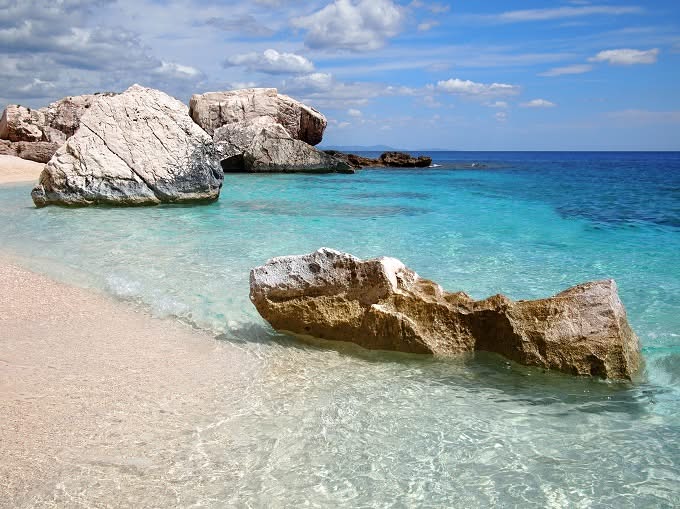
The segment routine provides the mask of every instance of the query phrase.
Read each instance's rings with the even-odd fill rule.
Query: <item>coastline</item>
[[[37,182],[40,175],[45,165],[44,164],[22,159],[11,155],[0,155],[0,185],[7,184]]]
[[[24,269],[6,258],[0,257],[0,458],[0,507],[24,507],[46,502],[73,504],[80,494],[63,492],[63,482],[72,483],[75,471],[92,478],[93,472],[83,472],[84,465],[94,471],[95,479],[116,475],[120,488],[129,485],[126,479],[143,474],[160,489],[167,486],[166,476],[178,451],[192,444],[191,436],[207,410],[222,399],[231,374],[237,375],[243,354],[236,348],[176,321],[157,319],[102,294],[60,283]],[[110,483],[102,482],[100,488],[82,486],[88,501],[113,502],[117,495],[105,490],[97,496],[97,491],[111,489]],[[154,489],[145,494],[137,493],[137,501],[153,496]],[[120,503],[132,494],[121,493]]]

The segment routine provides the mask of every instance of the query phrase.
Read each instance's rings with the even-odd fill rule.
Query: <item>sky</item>
[[[329,121],[322,146],[383,145],[407,149],[495,150],[680,150],[680,0],[544,1],[474,0],[440,1],[418,0],[253,0],[245,2],[209,0],[0,0],[0,104],[20,104],[37,108],[64,96],[103,91],[122,91],[134,83],[160,89],[187,103],[193,93],[251,87],[273,87],[322,111]]]

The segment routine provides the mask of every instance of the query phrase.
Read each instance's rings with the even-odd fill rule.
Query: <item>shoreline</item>
[[[22,159],[18,157],[9,155],[0,155],[0,185],[8,184],[38,182],[39,177],[45,165],[44,164]]]
[[[187,435],[195,432],[197,425],[225,396],[224,384],[240,375],[244,354],[237,347],[174,320],[156,318],[103,294],[62,283],[23,268],[10,259],[0,255],[0,458],[0,507],[18,507],[38,505],[47,501],[73,503],[73,493],[60,493],[62,482],[71,483],[73,475],[87,465],[103,476],[119,471],[121,486],[125,486],[127,476],[144,472],[151,482],[162,484],[176,453],[187,446]],[[108,500],[112,493],[92,498],[92,487],[83,486],[83,492],[90,489],[87,500]]]

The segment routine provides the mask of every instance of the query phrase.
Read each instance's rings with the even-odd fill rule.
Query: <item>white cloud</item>
[[[506,23],[540,21],[579,17],[597,15],[619,15],[639,13],[643,10],[639,7],[629,6],[602,6],[589,5],[583,6],[536,9],[531,9],[508,11],[494,15],[484,16],[484,18],[494,21]]]
[[[35,78],[32,81],[24,85],[18,87],[18,90],[26,97],[43,97],[50,94],[54,90],[56,86],[53,82],[45,81]]]
[[[362,116],[362,112],[360,110],[352,108],[350,108],[347,112],[349,116],[357,118]]]
[[[544,72],[539,74],[539,76],[549,77],[553,77],[565,75],[570,75],[581,74],[586,73],[592,70],[593,66],[588,64],[576,64],[572,65],[560,67],[556,67]]]
[[[507,96],[519,94],[519,87],[515,85],[496,83],[487,84],[475,82],[468,80],[463,80],[456,78],[437,82],[435,89],[442,92],[466,96],[488,97],[501,96]]]
[[[309,73],[314,70],[314,66],[312,62],[303,56],[292,53],[281,53],[273,49],[268,49],[261,53],[254,52],[236,55],[227,58],[224,63],[225,67],[234,66],[242,66],[251,71],[272,74],[296,74]]]
[[[432,95],[427,95],[423,97],[423,103],[425,107],[432,108],[439,108],[443,106],[442,103],[438,102]]]
[[[396,35],[400,30],[404,16],[403,9],[390,0],[336,0],[320,10],[310,15],[293,19],[292,25],[307,31],[305,39],[305,43],[308,47],[318,49],[341,49],[353,51],[368,51],[378,49],[385,45],[386,40]]]
[[[556,104],[550,101],[543,99],[533,99],[533,100],[526,102],[521,103],[520,106],[527,108],[551,108],[556,106]]]
[[[202,75],[201,71],[193,67],[179,64],[178,63],[162,61],[160,66],[155,69],[156,73],[175,78],[196,78]]]
[[[655,48],[648,50],[622,49],[617,49],[602,51],[588,60],[592,62],[608,62],[609,64],[620,65],[651,64],[656,63],[659,52],[659,48]]]
[[[227,88],[231,90],[244,89],[254,88],[258,87],[258,86],[257,82],[251,81],[244,82],[240,82],[236,81],[238,82],[233,82],[229,83]]]
[[[428,31],[434,27],[439,25],[440,23],[437,21],[429,21],[425,22],[419,23],[417,27],[418,31]]]
[[[494,116],[497,121],[499,122],[503,122],[507,121],[508,117],[508,114],[505,112],[497,112]]]
[[[306,75],[301,75],[284,80],[280,87],[283,92],[320,108],[328,108],[345,110],[349,107],[361,106],[367,104],[372,98],[390,96],[412,96],[417,94],[419,90],[401,86],[391,86],[374,82],[344,82],[336,79],[332,74],[319,72]]]

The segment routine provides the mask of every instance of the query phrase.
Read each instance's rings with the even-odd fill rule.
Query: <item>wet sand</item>
[[[16,183],[23,182],[37,182],[40,174],[45,165],[41,163],[25,160],[14,156],[6,155],[0,155],[0,184]]]
[[[203,416],[218,413],[231,386],[246,370],[241,350],[173,320],[160,320],[99,293],[62,284],[18,267],[13,261],[0,258],[0,459],[0,507],[67,506],[153,506],[162,492],[165,504],[197,502],[182,498],[183,482],[200,482],[204,468],[197,463],[194,479],[173,479],[173,465],[178,454],[190,457],[201,444],[199,425]]]

